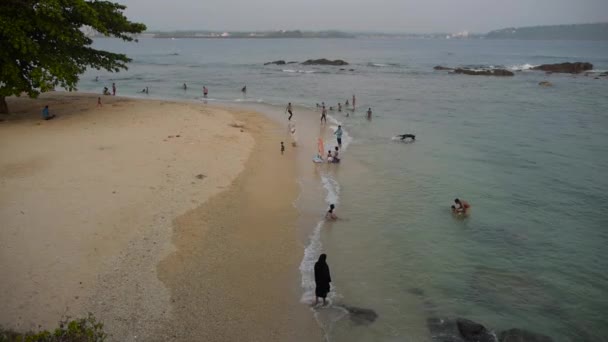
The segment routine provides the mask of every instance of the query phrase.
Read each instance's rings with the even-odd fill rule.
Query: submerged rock
[[[306,61],[301,63],[303,65],[329,65],[336,66],[349,65],[346,61],[338,59],[334,61],[323,58],[321,59],[310,59]]]
[[[548,337],[548,336],[536,333],[521,329],[510,329],[500,333],[499,338],[499,342],[553,342],[552,338]]]
[[[436,66],[432,69],[437,70],[454,70],[454,68],[446,67],[438,65],[439,66]]]
[[[453,72],[457,74],[473,75],[494,76],[514,76],[514,73],[508,70],[502,69],[480,70],[465,69],[461,68],[456,68]]]
[[[343,308],[347,310],[349,314],[351,321],[357,325],[368,325],[372,323],[377,319],[378,315],[374,310],[370,309],[356,307],[348,306],[343,306]]]
[[[571,63],[567,63],[549,64],[545,64],[538,66],[532,68],[532,70],[540,70],[549,72],[560,73],[580,73],[584,71],[591,70],[593,69],[593,64],[586,62],[579,62]]]
[[[454,320],[447,320],[435,317],[430,317],[432,318],[427,318],[426,324],[431,336],[431,340],[434,342],[464,342],[464,338],[460,337],[456,323]]]
[[[542,81],[538,83],[541,86],[547,87],[552,86],[554,85],[550,82],[548,81]]]
[[[457,319],[456,323],[460,334],[463,339],[468,342],[496,342],[495,336],[490,332],[482,325],[473,321],[465,319]]]
[[[264,63],[264,65],[273,65],[271,64],[279,65],[283,65],[288,64],[283,60],[276,60],[278,61],[268,62]]]

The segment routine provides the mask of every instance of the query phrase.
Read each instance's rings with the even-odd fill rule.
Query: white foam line
[[[330,115],[328,115],[329,120],[333,125],[329,127],[335,132],[337,130],[337,126],[342,126],[343,133],[342,140],[342,144],[341,151],[344,152],[353,140],[353,139],[348,132],[344,128],[343,123],[339,121],[334,117]]]

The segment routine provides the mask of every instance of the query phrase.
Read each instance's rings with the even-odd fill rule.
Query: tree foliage
[[[128,41],[134,40],[132,35],[146,30],[145,24],[131,22],[122,14],[126,6],[108,1],[86,0],[0,0],[0,103],[0,112],[5,97],[25,93],[32,97],[56,87],[74,90],[81,75],[88,67],[116,72],[127,68],[126,63],[131,60],[125,55],[91,48],[93,40],[83,32],[83,28],[90,28],[106,36],[119,38]]]

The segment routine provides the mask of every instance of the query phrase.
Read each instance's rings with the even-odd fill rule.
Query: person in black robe
[[[318,299],[319,297],[323,299],[323,305],[326,305],[326,299],[327,295],[330,290],[330,285],[331,279],[329,267],[326,261],[326,254],[321,254],[318,260],[314,266],[314,273],[316,286],[315,293],[315,305],[318,304]]]

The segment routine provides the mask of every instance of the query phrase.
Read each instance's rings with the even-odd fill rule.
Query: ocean
[[[311,268],[321,252],[326,253],[334,282],[328,308],[310,308],[330,341],[444,341],[438,332],[429,328],[429,319],[467,318],[485,325],[496,333],[511,328],[525,329],[552,337],[556,341],[608,341],[608,261],[607,257],[608,230],[608,77],[594,77],[608,70],[608,42],[482,40],[332,39],[209,40],[205,39],[142,39],[136,44],[97,38],[95,47],[125,53],[133,59],[128,70],[115,74],[94,70],[87,71],[79,83],[79,90],[98,92],[116,82],[119,96],[185,100],[256,108],[286,126],[285,140],[291,142],[284,111],[288,101],[294,105],[297,148],[287,144],[287,153],[297,153],[300,196],[294,204],[300,213],[298,237],[304,249],[301,267],[302,305],[310,305],[314,288]],[[325,140],[326,150],[336,145],[332,132],[339,123],[345,130],[341,164],[312,164],[319,136]],[[593,62],[595,73],[590,75],[550,74],[529,70],[533,65],[578,61]],[[434,65],[507,68],[516,72],[514,77],[468,76],[433,70]],[[328,125],[320,126],[316,102],[335,107],[355,95],[358,109],[351,112],[331,111]],[[322,57],[348,60],[349,66],[262,65],[273,60],[299,61]],[[450,206],[455,197],[467,200],[473,208],[465,219],[452,217]],[[371,308],[377,315],[375,321],[353,320],[344,307]],[[339,220],[330,223],[322,219],[329,204],[336,204]],[[392,139],[396,134],[416,133],[416,143],[402,143]],[[202,87],[209,87],[209,97],[203,102]],[[374,112],[371,121],[363,115],[369,107]],[[539,81],[551,81],[552,87],[539,87]],[[239,90],[246,85],[246,96]],[[140,93],[149,86],[149,94]]]

